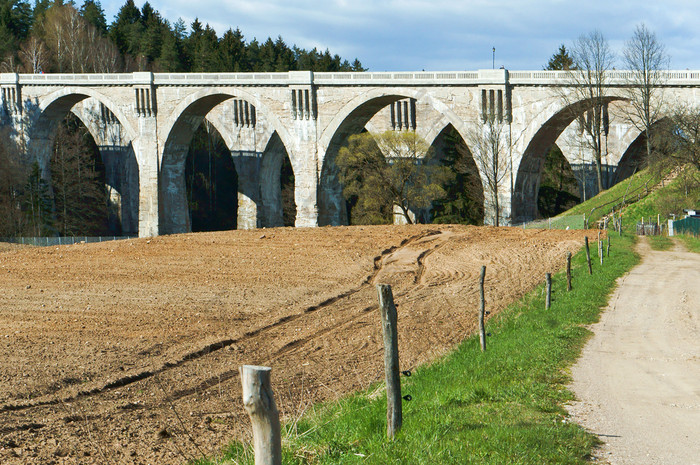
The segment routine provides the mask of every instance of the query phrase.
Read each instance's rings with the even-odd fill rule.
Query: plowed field
[[[314,402],[330,400],[382,378],[382,346],[374,283],[392,283],[399,314],[399,338],[402,370],[436,358],[475,330],[478,304],[477,278],[481,265],[487,265],[486,297],[491,316],[542,281],[545,273],[563,268],[566,251],[577,251],[583,241],[582,231],[542,231],[507,228],[446,226],[396,226],[298,229],[289,228],[180,235],[104,243],[42,248],[0,247],[0,463],[110,463],[179,463],[215,452],[232,438],[246,438],[251,428],[241,404],[238,365],[255,364],[273,366],[273,386],[282,414],[293,418]]]

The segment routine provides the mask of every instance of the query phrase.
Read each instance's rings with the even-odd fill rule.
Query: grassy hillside
[[[588,200],[557,216],[562,217],[585,214],[589,221],[590,228],[598,220],[611,211],[612,207],[620,203],[624,200],[627,202],[633,202],[637,200],[640,195],[644,196],[660,181],[655,177],[646,169],[635,174],[629,178],[602,192]]]

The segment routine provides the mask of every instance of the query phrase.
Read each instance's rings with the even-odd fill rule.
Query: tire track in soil
[[[307,336],[290,341],[260,361],[269,365],[274,361],[298,347],[305,345],[355,321],[378,307],[377,305],[365,306],[359,310],[346,310],[350,315],[340,319],[336,318],[336,323],[320,329]],[[440,231],[429,231],[423,234],[414,236],[403,241],[400,246],[396,246],[386,249],[374,259],[374,271],[363,282],[360,286],[356,288],[329,299],[318,305],[307,309],[304,313],[311,313],[339,302],[350,297],[373,284],[374,279],[383,269],[382,261],[393,253],[425,238],[444,234]],[[211,388],[238,376],[238,370],[235,369],[213,376],[193,387],[177,391],[166,398],[168,402],[173,402]],[[420,253],[416,261],[415,282],[421,277],[424,267],[424,259],[432,253],[447,244],[448,237],[446,241],[436,245],[431,248]],[[411,289],[396,294],[395,298],[400,298],[410,293]],[[301,314],[289,321],[295,321],[305,315]],[[245,343],[255,343],[251,340],[246,340]],[[352,308],[348,304],[342,308]],[[273,329],[280,329],[278,325]],[[268,335],[258,334],[267,337]]]
[[[402,240],[398,246],[392,246],[381,251],[373,260],[373,271],[363,280],[360,285],[323,301],[318,304],[308,307],[298,314],[285,316],[269,324],[244,333],[242,337],[222,340],[210,344],[196,351],[185,354],[176,361],[166,362],[159,368],[155,370],[145,370],[134,374],[128,375],[94,388],[80,391],[71,396],[21,404],[7,404],[0,406],[0,412],[13,412],[48,406],[53,406],[97,395],[151,378],[182,366],[188,362],[197,360],[233,345],[238,345],[295,321],[311,313],[315,313],[355,294],[372,284],[373,280],[382,270],[384,258],[399,250],[425,238],[441,234],[441,230],[429,230]],[[275,359],[296,345],[301,345],[345,324],[352,321],[354,316],[349,319],[338,323],[327,329],[320,330],[313,335],[299,340],[288,343],[270,359]],[[238,370],[231,370],[220,377],[216,376],[218,383],[212,384],[210,379],[199,384],[207,389],[237,376]],[[46,425],[33,423],[26,425],[19,425],[7,430],[0,430],[0,433],[42,428]],[[431,249],[420,254],[416,276],[418,281],[418,274],[422,274],[423,267],[422,260],[436,249]],[[190,388],[167,399],[177,400],[197,392],[197,388]],[[377,306],[371,306],[363,309],[363,314],[370,311]],[[405,293],[396,295],[399,297]]]

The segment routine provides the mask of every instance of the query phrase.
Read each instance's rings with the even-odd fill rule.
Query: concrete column
[[[137,159],[139,174],[138,231],[139,237],[150,237],[159,235],[159,194],[158,171],[158,155],[155,126],[155,118],[139,118],[139,135],[133,142],[134,151]]]
[[[261,159],[256,152],[249,152],[242,151],[238,152],[232,152],[233,160],[236,170],[238,178],[238,196],[237,229],[253,229],[262,226],[262,216],[259,211],[260,199],[260,164]]]
[[[318,177],[316,165],[311,166],[307,161],[301,169],[295,170],[295,201],[297,208],[297,213],[295,223],[295,227],[313,227],[318,226],[317,187],[317,181]]]

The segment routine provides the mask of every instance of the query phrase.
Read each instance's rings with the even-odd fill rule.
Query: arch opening
[[[581,199],[580,191],[581,187],[580,181],[586,181],[578,179],[567,159],[557,145],[553,144],[547,152],[540,181],[537,199],[538,218],[547,218],[555,216],[567,210],[580,203]]]
[[[339,171],[335,163],[335,159],[341,148],[348,143],[348,139],[351,135],[363,132],[368,122],[382,109],[402,99],[409,99],[413,96],[392,94],[373,98],[354,108],[340,124],[330,139],[322,165],[318,189],[318,226],[334,225],[349,225],[349,216],[348,207],[350,206],[343,196],[342,189],[339,179]]]
[[[131,141],[127,139],[126,130],[107,106],[95,97],[87,94],[70,93],[52,100],[30,126],[28,132],[28,144],[23,163],[28,167],[31,179],[28,184],[34,191],[36,202],[41,201],[41,191],[45,187],[50,199],[51,211],[50,227],[44,228],[43,234],[68,236],[75,235],[132,235],[138,233],[138,200],[139,196],[138,165]],[[41,223],[35,216],[31,221],[35,226]],[[35,227],[33,232],[38,232],[43,228]]]
[[[231,154],[218,131],[208,121],[204,121],[194,133],[185,162],[185,179],[189,221],[193,232],[228,230],[237,228],[238,192],[238,175]]]
[[[269,128],[275,127],[276,121],[272,121],[250,101],[228,93],[203,93],[182,104],[183,108],[173,123],[163,148],[159,186],[159,232],[163,234],[226,229],[247,229],[270,225],[285,225],[285,204],[289,216],[289,205],[281,200],[283,191],[288,195],[290,182],[294,182],[288,155],[279,133],[275,129],[271,137]],[[203,200],[191,205],[190,201],[196,185],[184,179],[192,177],[192,159],[187,157],[193,146],[201,142],[193,138],[203,125],[209,125],[208,133],[217,135],[216,161],[219,170],[215,172],[226,177],[217,179],[210,176],[208,166],[206,173],[200,171],[201,186],[208,185],[210,192],[205,202],[212,211],[215,193],[226,198],[225,206],[220,200],[215,201],[219,212],[216,216],[197,216],[196,209]],[[266,145],[262,151],[258,141],[263,141]],[[284,181],[279,178],[281,172],[285,173]],[[215,187],[220,183],[222,188]],[[281,216],[277,218],[277,210]]]
[[[445,199],[434,202],[429,214],[430,221],[434,223],[447,223],[480,225],[484,223],[484,190],[478,168],[466,143],[454,126],[448,124],[438,135],[432,143],[432,148],[435,152],[434,162],[439,163],[449,168],[455,175],[454,179],[445,186],[446,194]]]
[[[547,120],[538,130],[532,138],[522,156],[517,170],[511,202],[511,223],[517,224],[533,220],[538,217],[538,196],[546,159],[550,149],[566,128],[579,118],[584,118],[584,125],[587,111],[590,107],[590,101],[582,100],[560,110]],[[605,105],[624,98],[612,96],[605,99]]]
[[[628,178],[641,169],[647,166],[646,153],[647,131],[642,131],[627,148],[620,159],[612,178],[614,185]],[[655,140],[654,129],[660,129],[663,134],[665,125],[672,125],[671,118],[665,117],[660,119],[652,124],[652,131],[651,148],[652,152],[658,149],[659,144],[664,145],[664,140]]]

